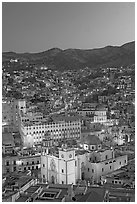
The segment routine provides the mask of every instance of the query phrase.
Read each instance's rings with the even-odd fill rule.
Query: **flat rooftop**
[[[14,202],[26,202],[26,199],[27,201],[29,197],[26,195],[27,196],[24,195],[22,196],[21,196]]]
[[[29,193],[33,193],[39,189],[41,187],[39,186],[30,186],[25,192]]]
[[[82,149],[83,150],[78,149],[80,150],[76,150],[75,153],[76,157],[78,155],[82,155],[89,152],[89,151]]]
[[[7,188],[8,186],[12,186],[19,187],[20,188],[24,186],[30,181],[34,178],[32,177],[27,175],[19,174],[21,173],[15,175],[11,175],[10,177],[7,177],[6,182],[5,180],[4,187]]]
[[[64,116],[58,115],[56,116],[52,116],[53,121],[55,122],[62,121],[67,122],[71,122],[75,121],[80,120],[79,116]]]
[[[136,169],[132,169],[130,170],[128,169],[128,165],[127,165],[123,167],[122,168],[112,172],[104,176],[104,177],[108,178],[121,179],[129,180],[130,181],[135,179],[135,174],[134,170]]]
[[[119,169],[117,170],[112,172],[104,176],[108,178],[113,178],[114,177],[122,174],[126,171]]]
[[[29,198],[34,198],[34,202],[60,202],[68,192],[68,188],[72,187],[70,186],[72,185],[58,184],[38,184],[34,186],[30,186],[16,201],[17,202],[24,202]],[[40,190],[39,196],[38,194],[38,190]]]
[[[25,185],[34,178],[26,176],[22,176],[22,177],[18,179],[17,183],[19,187],[23,187]]]

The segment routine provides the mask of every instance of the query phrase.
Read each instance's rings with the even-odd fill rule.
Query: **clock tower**
[[[58,171],[59,175],[59,183],[62,184],[73,184],[71,183],[75,184],[76,183],[75,180],[76,180],[75,177],[75,151],[74,149],[62,148],[59,151],[59,173]]]

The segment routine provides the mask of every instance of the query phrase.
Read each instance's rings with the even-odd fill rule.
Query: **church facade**
[[[95,183],[99,183],[101,180],[101,176],[106,175],[109,173],[121,168],[122,166],[126,166],[127,164],[127,155],[119,156],[120,157],[115,157],[114,152],[114,150],[100,150],[95,152],[95,151],[78,150],[70,149],[59,149],[59,151],[56,155],[52,155],[47,153],[43,153],[41,157],[41,175],[43,182],[55,183],[64,184],[76,184],[78,180],[83,180],[85,179],[89,181],[93,184]]]
[[[45,154],[41,156],[41,171],[42,179],[49,182],[50,183],[69,184],[75,184],[76,177],[75,170],[75,151],[73,150],[60,150],[58,156],[51,155]]]

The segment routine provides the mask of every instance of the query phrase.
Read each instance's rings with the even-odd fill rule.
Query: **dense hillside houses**
[[[106,47],[101,50],[76,50],[70,49],[66,50],[54,49],[38,54],[31,54],[3,53],[2,94],[3,92],[2,105],[2,200],[5,202],[78,202],[131,202],[135,200],[135,92],[135,79],[134,48],[134,42],[119,47],[115,47],[115,53],[111,53],[114,47]],[[109,59],[109,55],[116,55],[122,50],[123,57],[113,66],[113,62]],[[107,63],[101,64],[100,57],[103,56],[102,51],[106,53]],[[92,56],[91,64],[86,62]],[[45,61],[50,57],[49,64]],[[77,54],[77,64],[74,58]],[[69,63],[73,57],[71,67]],[[44,59],[43,64],[41,64],[41,59]],[[57,65],[55,58],[59,60]],[[84,60],[84,66],[81,60]],[[111,62],[111,66],[107,65]]]

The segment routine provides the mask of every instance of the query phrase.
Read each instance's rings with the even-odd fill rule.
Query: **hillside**
[[[2,53],[2,61],[5,62],[11,60],[9,59],[14,59],[18,58],[20,61],[24,61],[29,63],[33,65],[33,64],[38,65],[44,65],[48,67],[61,70],[68,69],[77,69],[82,68],[87,66],[91,68],[96,68],[102,66],[106,67],[107,66],[125,66],[130,65],[135,63],[135,42],[131,42],[125,44],[121,46],[109,46],[102,48],[85,50],[79,49],[70,49],[62,50],[58,48],[53,48],[49,50],[43,52],[37,53],[22,53],[6,52]]]

